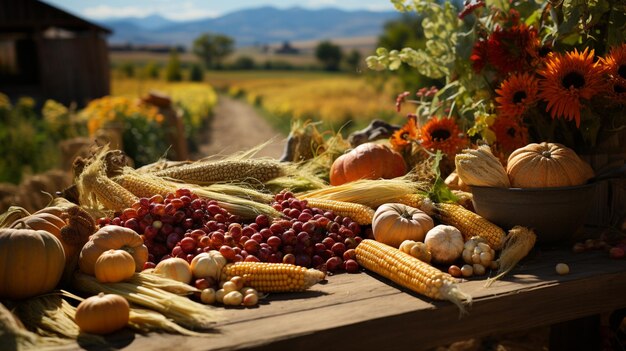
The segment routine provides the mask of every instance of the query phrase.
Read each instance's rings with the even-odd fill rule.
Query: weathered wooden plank
[[[256,309],[231,308],[224,311],[225,320],[217,325],[219,333],[208,338],[194,338],[163,334],[137,335],[118,335],[108,338],[117,345],[126,345],[129,349],[180,348],[187,350],[233,350],[237,349],[272,350],[290,349],[309,350],[320,348],[378,350],[418,350],[472,337],[479,337],[495,333],[517,331],[557,323],[626,307],[626,260],[610,260],[601,252],[574,255],[567,249],[544,249],[536,251],[511,275],[488,288],[484,288],[484,278],[477,278],[461,283],[462,289],[472,295],[475,301],[467,315],[460,319],[457,307],[447,301],[435,301],[422,297],[377,276],[368,274],[341,274],[327,278],[328,282],[302,294],[273,294]],[[554,268],[559,261],[570,264],[571,274],[564,276],[556,275]]]

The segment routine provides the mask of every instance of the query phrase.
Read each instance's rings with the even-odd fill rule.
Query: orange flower
[[[418,135],[417,120],[416,115],[407,115],[407,123],[400,129],[393,133],[390,142],[392,146],[395,150],[400,150],[409,145],[413,141],[417,140]]]
[[[491,127],[496,136],[496,141],[501,147],[504,152],[508,154],[515,150],[528,144],[528,129],[516,118],[512,118],[508,116],[499,116]]]
[[[537,100],[538,86],[537,80],[531,75],[527,73],[517,73],[512,75],[501,83],[500,88],[495,90],[499,96],[495,98],[496,102],[500,105],[498,107],[504,116],[518,117],[522,116],[526,109]]]
[[[553,118],[565,118],[570,121],[574,118],[577,127],[580,127],[581,109],[583,107],[582,100],[588,100],[597,94],[606,90],[607,86],[605,82],[605,67],[594,60],[594,50],[585,49],[582,53],[576,50],[562,54],[554,54],[549,57],[545,67],[537,73],[544,77],[539,83],[540,91],[539,96],[548,102],[547,109]]]
[[[467,141],[452,118],[433,118],[421,128],[420,133],[421,137],[420,140],[421,144],[425,149],[433,151],[439,150],[448,155],[454,155],[467,144]]]
[[[610,94],[612,98],[626,105],[626,43],[620,46],[612,49],[607,57],[603,60],[603,64],[610,78]]]

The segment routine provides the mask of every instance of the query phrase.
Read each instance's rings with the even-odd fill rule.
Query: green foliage
[[[34,109],[34,101],[29,98],[21,98],[14,107],[8,102],[8,98],[0,93],[0,123],[3,127],[0,130],[0,175],[0,182],[7,182],[18,184],[26,175],[43,172],[56,166],[60,157],[51,132],[46,129],[46,123],[39,117]]]
[[[235,61],[232,66],[233,69],[242,70],[250,70],[255,68],[255,60],[248,56],[239,56]]]
[[[172,50],[170,53],[169,59],[166,67],[166,71],[165,75],[166,81],[172,82],[175,81],[182,81],[182,72],[181,65],[177,51]]]
[[[361,53],[358,50],[354,49],[345,57],[345,62],[347,66],[349,71],[354,73],[359,71],[359,68],[361,63],[362,57]]]
[[[321,62],[325,70],[334,71],[338,70],[340,65],[343,53],[340,47],[336,45],[329,41],[322,41],[316,46],[315,51],[315,55],[317,59]]]
[[[131,78],[135,76],[135,65],[131,62],[124,62],[119,67],[122,77]]]
[[[204,68],[199,64],[196,63],[191,65],[189,80],[191,81],[198,82],[202,82],[204,79]]]
[[[145,77],[152,79],[158,79],[160,75],[160,68],[158,64],[153,61],[149,61],[144,68],[144,71]]]
[[[204,63],[206,68],[214,68],[221,67],[222,60],[233,52],[234,48],[234,40],[226,35],[205,33],[194,40],[192,47],[193,53],[199,57]]]

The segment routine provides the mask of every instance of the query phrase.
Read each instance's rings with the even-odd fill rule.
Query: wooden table
[[[474,300],[468,315],[459,318],[459,309],[448,301],[434,301],[406,290],[372,273],[340,274],[328,277],[327,282],[314,287],[308,292],[296,294],[272,294],[256,308],[223,308],[224,321],[217,324],[217,333],[205,338],[153,333],[148,335],[122,333],[109,338],[113,347],[132,350],[235,350],[422,350],[456,341],[498,333],[516,331],[570,321],[626,307],[626,260],[610,260],[607,253],[597,251],[578,254],[571,253],[568,248],[555,249],[535,249],[509,276],[488,288],[484,287],[484,278],[475,278],[461,283],[462,290],[471,294]],[[555,273],[555,264],[565,261],[570,267],[571,273],[562,277]],[[575,340],[580,334],[572,333],[565,340]]]

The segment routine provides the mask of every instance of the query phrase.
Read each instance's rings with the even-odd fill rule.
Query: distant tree
[[[178,54],[178,52],[173,49],[170,53],[169,59],[166,67],[166,71],[165,76],[167,81],[182,81],[182,73],[181,66]]]
[[[144,73],[147,78],[156,79],[160,78],[159,77],[160,70],[159,65],[154,62],[155,61],[149,61],[144,68]]]
[[[345,57],[345,62],[350,72],[357,72],[361,63],[362,59],[362,55],[361,54],[358,50],[354,49]]]
[[[235,61],[232,66],[233,69],[244,70],[250,70],[255,68],[255,60],[248,56],[239,56]]]
[[[338,70],[341,62],[342,56],[342,51],[340,47],[336,45],[329,41],[322,41],[316,46],[315,51],[315,55],[317,59],[321,62],[325,70],[334,71]]]
[[[189,80],[191,81],[198,82],[202,82],[204,79],[204,68],[201,64],[197,63],[191,64]]]
[[[120,67],[120,69],[122,76],[127,78],[131,78],[135,76],[135,67],[133,63],[131,62],[124,62]]]
[[[206,68],[211,68],[220,67],[223,59],[234,51],[234,40],[227,36],[219,34],[214,34],[204,33],[194,40],[192,48],[193,53],[197,55],[204,63]]]

